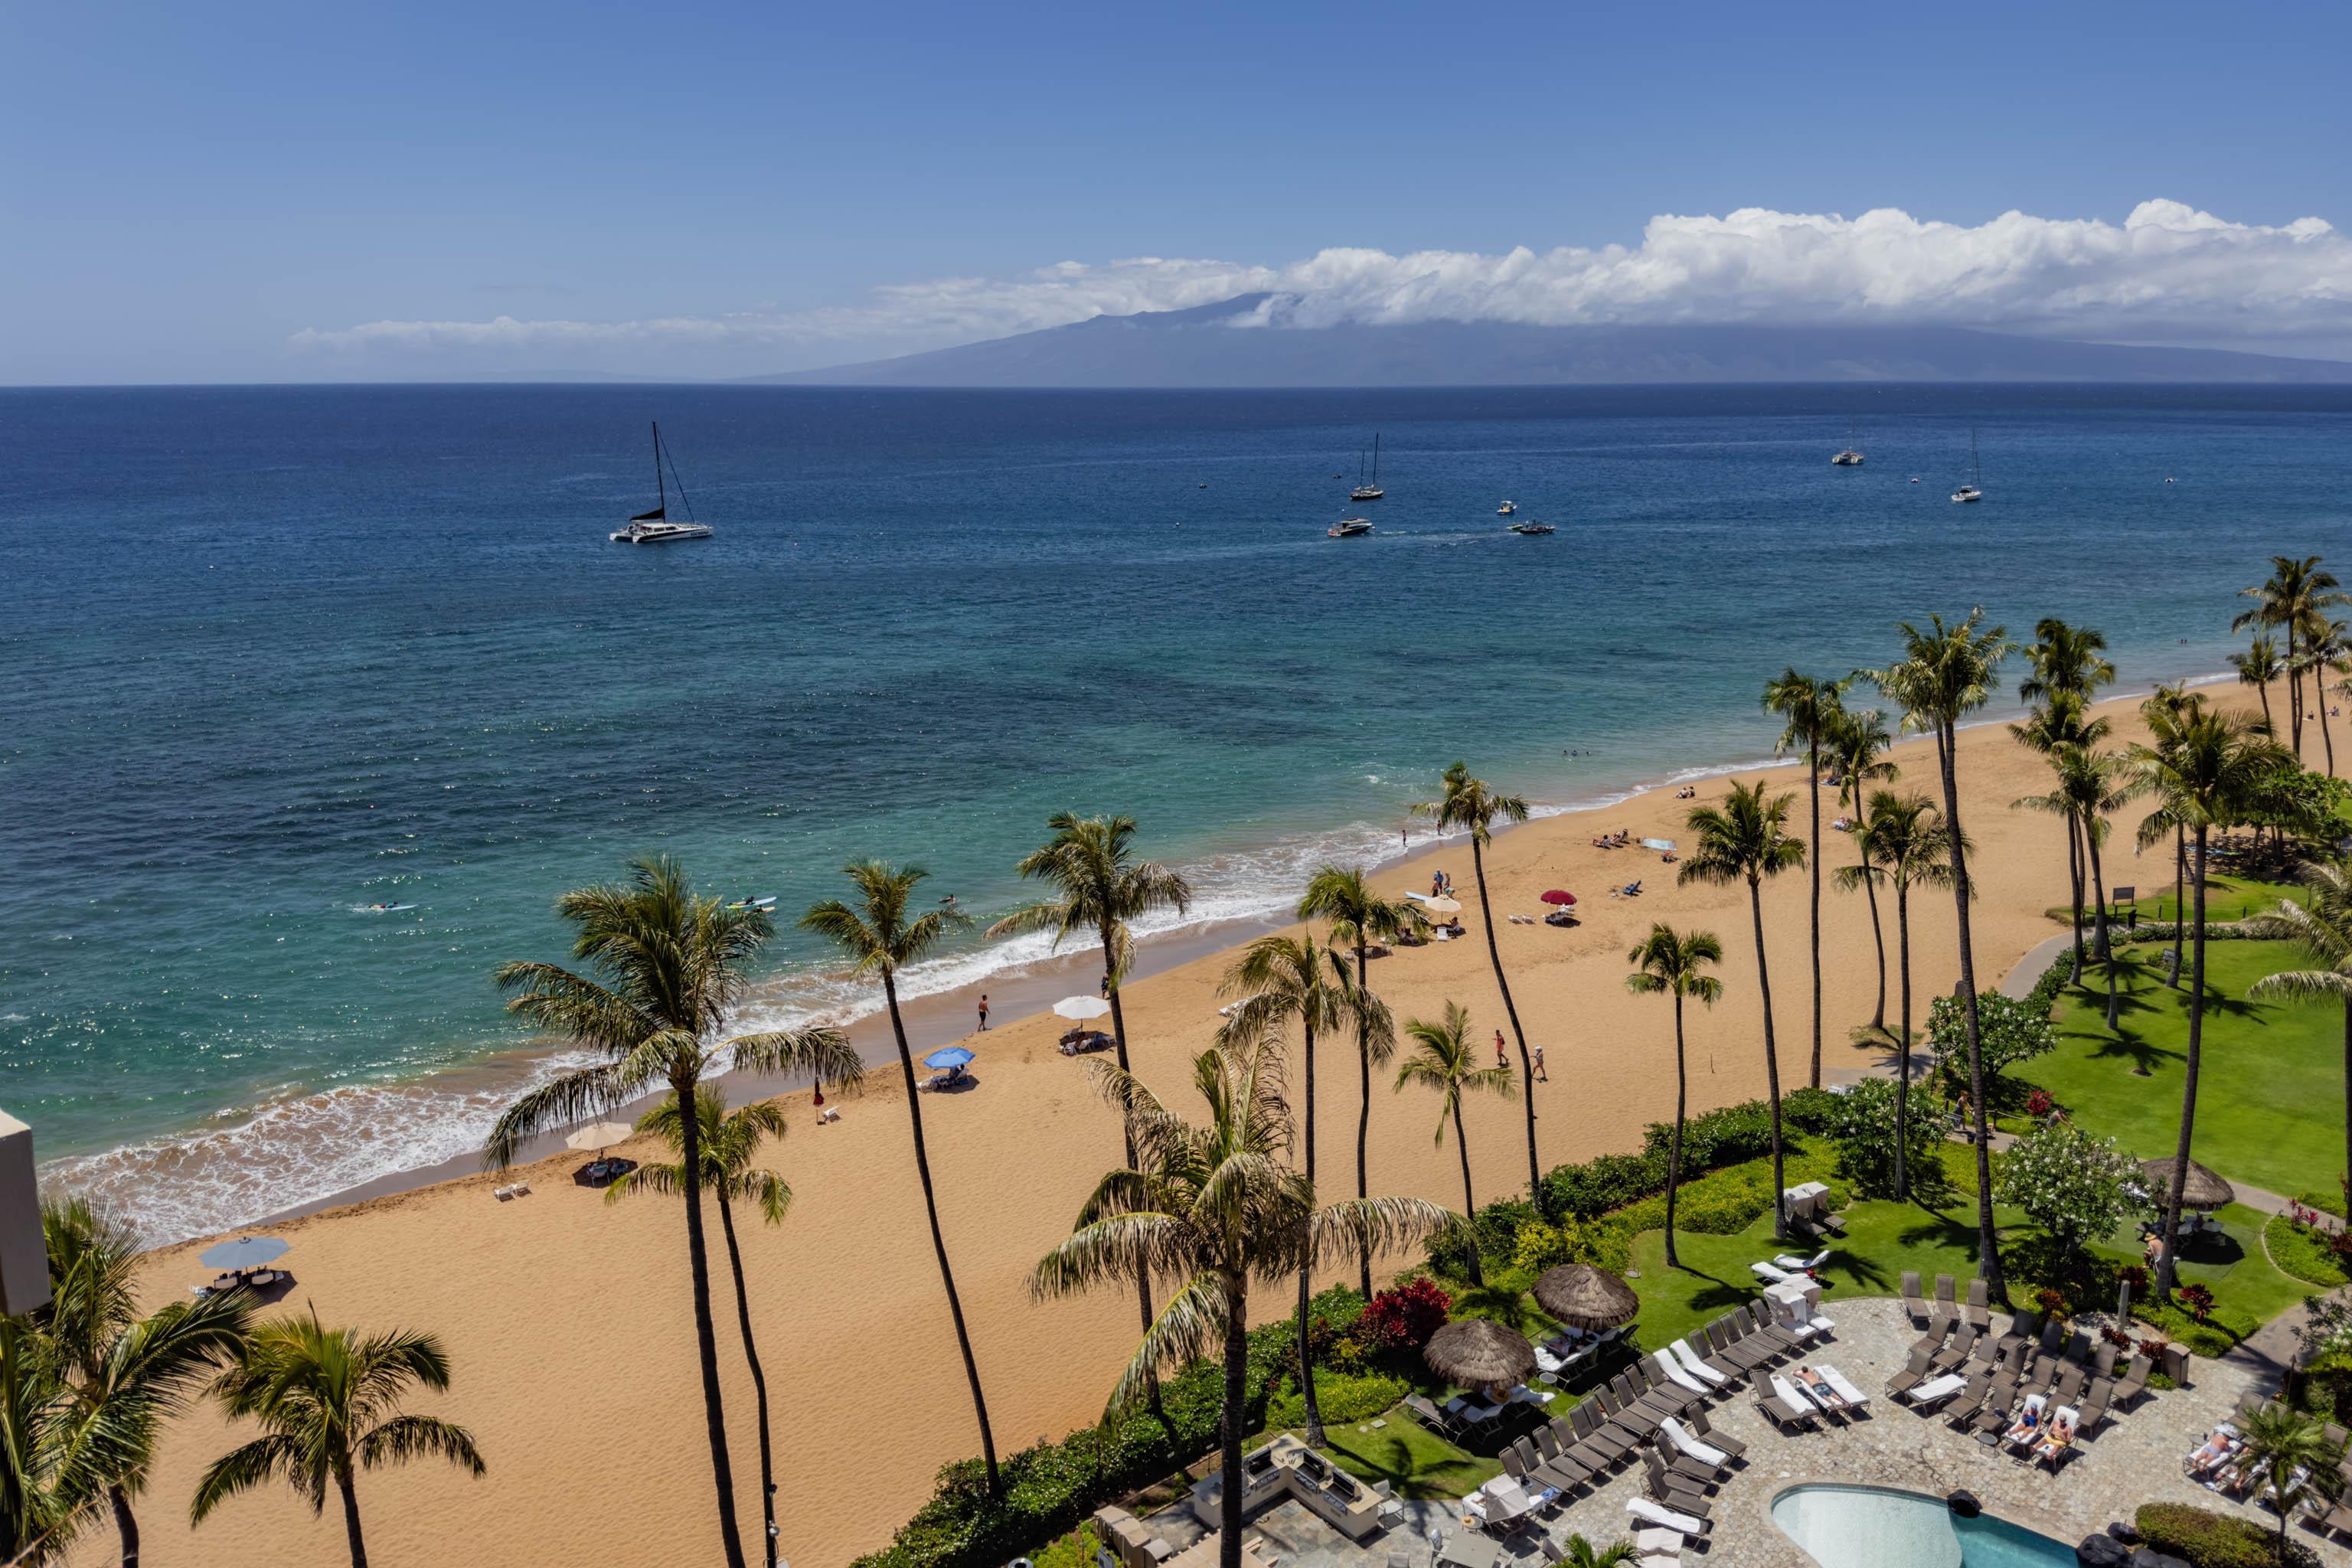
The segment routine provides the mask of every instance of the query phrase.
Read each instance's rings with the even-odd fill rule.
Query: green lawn
[[[2195,1142],[2196,1159],[2221,1174],[2283,1195],[2335,1188],[2342,1164],[2345,1107],[2342,1016],[2338,1007],[2246,1001],[2247,986],[2264,974],[2301,965],[2299,955],[2284,943],[2221,940],[2207,946],[2208,1001]],[[2057,1013],[2058,1049],[2013,1071],[2015,1079],[2047,1089],[2079,1126],[2117,1141],[2140,1159],[2169,1155],[2175,1148],[2187,1031],[2187,988],[2168,989],[2162,982],[2158,947],[2120,949],[2122,1003],[2116,1034],[2104,1028],[2104,976],[2093,972],[2096,994],[2062,993]]]
[[[2307,898],[2307,890],[2298,884],[2265,882],[2250,878],[2209,873],[2206,887],[2208,921],[2231,921],[2273,909],[2284,899],[2292,898],[2300,903]],[[2137,882],[2138,897],[2122,910],[2137,920],[2155,923],[2172,922],[2176,918],[2171,881],[2168,874],[2159,886],[2151,882]],[[2053,906],[2047,913],[2063,926],[2072,918],[2071,905]],[[2086,888],[2086,928],[2091,919]]]
[[[1399,1405],[1384,1415],[1385,1426],[1371,1429],[1369,1421],[1328,1426],[1324,1451],[1339,1467],[1366,1482],[1390,1481],[1399,1498],[1463,1497],[1502,1471],[1498,1460],[1471,1455],[1424,1427]]]

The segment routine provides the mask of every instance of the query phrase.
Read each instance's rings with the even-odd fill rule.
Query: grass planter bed
[[[2282,1272],[2312,1285],[2330,1289],[2352,1282],[2339,1259],[2328,1248],[2326,1237],[2303,1228],[2286,1215],[2273,1215],[2264,1229],[2264,1244],[2273,1263]]]

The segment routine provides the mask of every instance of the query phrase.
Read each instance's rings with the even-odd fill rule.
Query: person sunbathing
[[[1837,1394],[1817,1371],[1810,1367],[1798,1370],[1796,1380],[1809,1396],[1828,1409],[1843,1409],[1849,1403]]]
[[[2041,1410],[2038,1405],[2029,1405],[2023,1411],[2020,1419],[2004,1436],[2004,1445],[2033,1441],[2041,1431],[2040,1421]]]
[[[2212,1479],[2238,1451],[2238,1444],[2234,1436],[2225,1429],[2218,1429],[2210,1435],[2206,1442],[2188,1458],[2188,1469],[2191,1477],[2201,1481]]]
[[[2063,1415],[2054,1419],[2048,1435],[2037,1447],[2037,1457],[2055,1457],[2062,1454],[2072,1443],[2074,1434],[2073,1422]]]

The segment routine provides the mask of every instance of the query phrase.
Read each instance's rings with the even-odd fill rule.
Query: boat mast
[[[1373,485],[1377,485],[1378,479],[1378,465],[1380,444],[1380,434],[1376,429],[1374,447],[1372,450],[1372,463],[1371,477]]]
[[[664,479],[660,440],[657,420],[652,423],[655,464],[656,474],[658,515],[666,517],[667,498]]]

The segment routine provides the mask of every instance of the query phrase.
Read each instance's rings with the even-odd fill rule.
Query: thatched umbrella
[[[1570,1264],[1551,1268],[1538,1278],[1532,1288],[1535,1299],[1546,1312],[1564,1324],[1586,1331],[1601,1331],[1631,1322],[1638,1315],[1640,1301],[1633,1289],[1620,1277],[1590,1265]]]
[[[2189,1163],[2182,1201],[2184,1207],[2201,1212],[2213,1211],[2235,1202],[2234,1190],[2227,1181],[2193,1160]],[[2167,1158],[2141,1162],[2141,1170],[2158,1203],[2168,1200],[2176,1166],[2175,1160]]]
[[[1524,1334],[1486,1319],[1460,1319],[1444,1323],[1432,1337],[1423,1350],[1425,1363],[1442,1376],[1459,1385],[1486,1389],[1507,1388],[1521,1383],[1536,1365],[1534,1348]]]

